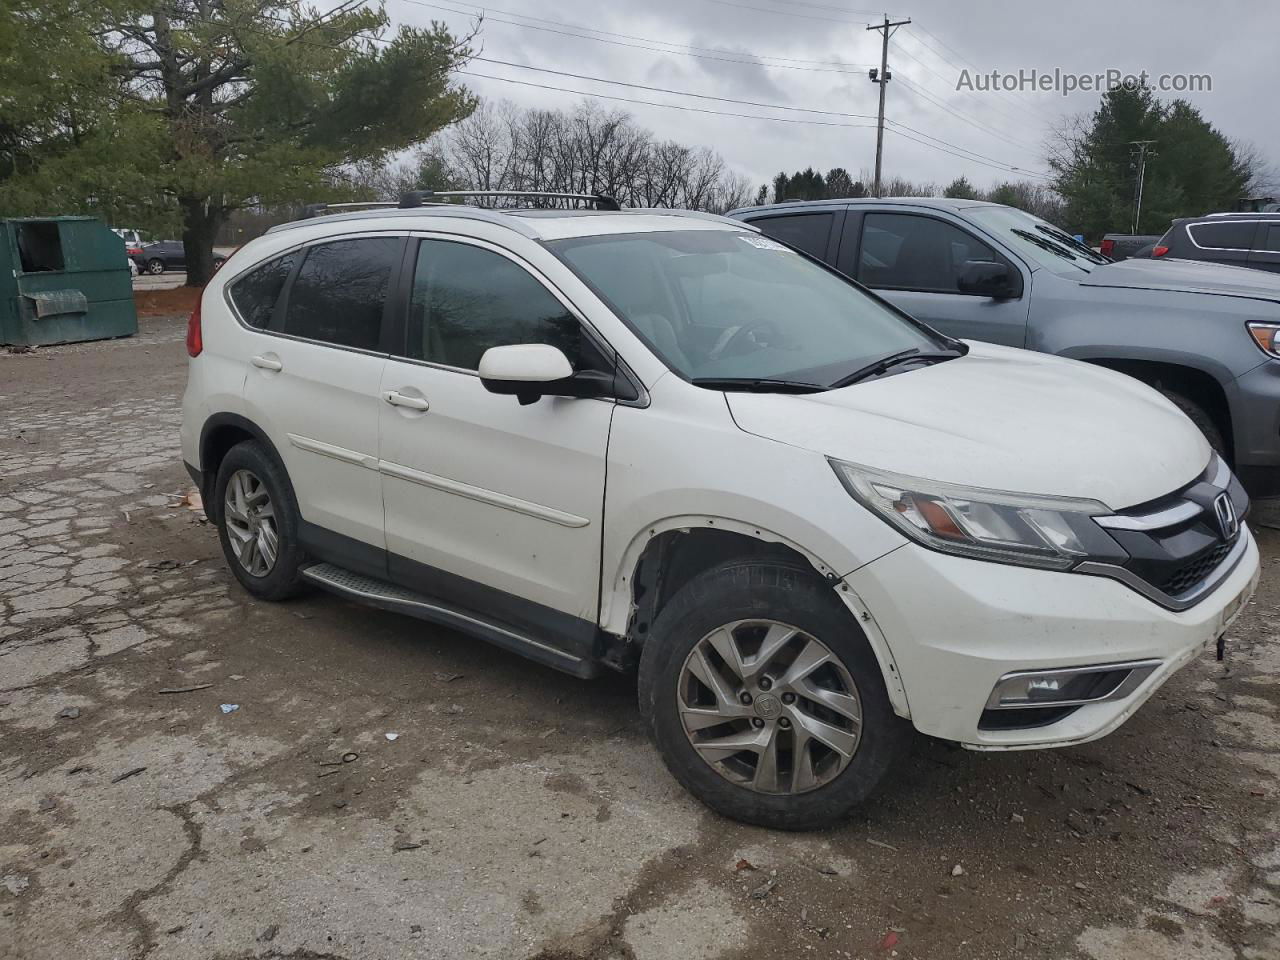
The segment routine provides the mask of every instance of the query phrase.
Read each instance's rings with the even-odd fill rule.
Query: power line
[[[625,39],[685,48],[697,52],[741,56],[754,58],[750,62],[761,59],[846,68],[861,68],[870,65],[836,61],[786,57],[720,48],[711,48],[627,34],[623,34],[575,24],[503,10],[462,0],[447,0],[454,6],[470,7],[479,11],[484,18],[488,19],[488,11],[494,11],[506,15],[586,32]],[[437,6],[420,0],[404,0],[409,3],[421,6]]]
[[[827,70],[761,62],[766,56],[748,52],[743,55],[757,58],[752,60],[731,59],[644,46],[575,33],[570,33],[533,24],[500,19],[485,13],[484,20],[527,29],[539,30],[555,34],[631,48],[666,54],[673,54],[740,64],[799,70],[806,72],[827,72],[853,75],[861,71],[839,69]],[[929,103],[984,132],[1000,139],[1011,145],[1037,154],[1036,148],[1006,135],[994,127],[966,116],[940,101],[904,75],[903,79],[909,86],[909,90]],[[464,16],[476,15],[454,8],[458,6],[473,6],[483,12],[486,8],[460,0],[448,0],[453,6],[447,6],[427,0],[403,0],[410,4],[449,12]],[[612,33],[585,28],[577,28],[616,37],[641,40],[653,43],[670,43],[632,35]],[[557,21],[511,13],[510,15],[549,24],[571,26]],[[688,50],[701,50],[714,49],[688,46]],[[831,61],[800,61],[796,62],[827,63]],[[841,64],[850,67],[862,66],[855,64]]]
[[[659,107],[697,113],[775,122],[860,129],[861,128],[871,129],[874,124],[851,124],[828,121],[794,118],[772,117],[714,110],[685,105],[656,102],[605,94],[588,92],[574,89],[463,70],[458,70],[454,72],[464,75],[542,89],[569,93],[584,97]]]
[[[604,78],[481,56],[471,58],[481,62],[587,81],[678,96],[777,110],[782,110],[851,119],[876,119],[873,115],[816,109],[775,103],[743,100]],[[1007,167],[1012,171],[1034,176],[1045,176],[1037,172],[1027,170],[947,141],[892,119],[885,119],[887,123],[937,143],[971,155],[975,158]]]
[[[423,0],[402,0],[408,4],[453,13],[461,16],[480,17],[486,22],[492,22],[564,36],[595,41],[616,46],[728,63],[809,72],[846,74],[857,73],[867,65],[829,61],[808,60],[698,47],[650,38],[621,34],[504,11],[497,12],[527,20],[535,20],[539,23],[524,23],[490,15],[484,7],[457,0],[447,0],[455,6],[448,6]],[[646,43],[685,47],[685,50],[672,50],[626,42],[622,40],[637,40]],[[581,32],[569,32],[540,24],[547,24],[605,36],[591,36]],[[455,9],[456,6],[474,7],[480,13]],[[714,56],[707,53],[689,51],[709,51],[737,56]],[[804,63],[831,65],[827,68],[815,66],[798,66]],[[788,63],[764,63],[763,60],[780,60]],[[606,39],[613,36],[622,39]]]
[[[910,136],[902,132],[900,123],[886,127],[887,132],[893,133],[898,136],[921,145],[949,154],[963,160],[1000,170],[1007,173],[1015,173],[1026,177],[1050,182],[1054,179],[1049,175],[1032,171],[998,161],[987,161],[968,155],[964,148],[955,148],[966,153],[957,152]]]
[[[908,32],[926,49],[953,68],[962,71],[969,69],[976,73],[983,72],[953,48],[948,45],[939,37],[918,23],[914,23]],[[1054,118],[1034,107],[1022,101],[1012,99],[1004,102],[1041,121],[1052,122]],[[925,40],[917,31],[924,33],[960,58],[961,63],[957,63]]]
[[[999,110],[1002,114],[1015,122],[1025,122],[1023,118],[1016,117],[1004,110],[1005,102],[994,98],[987,100],[981,100],[972,91],[951,90],[951,80],[929,67],[926,63],[904,48],[901,52],[920,66],[923,70],[943,83],[948,86],[948,92],[958,93],[993,109]],[[1020,104],[1010,102],[1009,106],[1015,106],[1024,111],[1027,116],[1039,122],[1045,122],[1049,118],[1041,116],[1031,109]],[[922,44],[922,47],[937,56],[937,52],[923,43],[921,38],[913,34],[913,38]]]
[[[801,6],[834,11],[850,14],[877,17],[882,15],[884,11],[870,11],[846,9],[842,7],[829,5],[812,3],[805,0],[771,0],[774,2],[787,6]]]
[[[785,110],[855,119],[874,119],[873,115],[858,114],[799,107],[789,105],[742,100],[616,80],[595,76],[585,75],[481,56],[475,56],[470,58],[477,61],[571,78],[674,95],[773,109]]]
[[[541,89],[569,93],[589,98],[600,99],[706,114],[765,121],[853,129],[873,129],[875,124],[857,124],[800,118],[774,117],[715,110],[679,104],[664,103],[585,91],[549,84],[544,84],[464,70],[458,70],[459,74]],[[955,146],[954,150],[911,136],[896,127],[901,127],[924,136],[930,136],[900,124],[885,128],[899,136],[923,146],[978,164],[1000,170],[1006,173],[1015,173],[1040,179],[1050,179],[1045,175],[1036,173],[1017,166],[992,159],[979,159],[982,155],[967,157],[965,148]]]
[[[1047,179],[1052,179],[1052,175],[1044,172],[1031,170],[979,153],[929,134],[890,118],[885,118],[890,130],[901,135],[901,131],[905,130],[934,142],[963,152],[970,155],[974,158],[987,161],[1008,168],[1010,172],[1015,172],[1029,176]],[[923,144],[929,146],[932,144]]]
[[[736,8],[761,12],[782,16],[837,23],[852,26],[866,26],[866,23],[811,14],[800,13],[750,5],[737,2],[733,0],[707,0],[710,2]]]
[[[461,0],[447,0],[453,7],[425,0],[403,0],[410,4],[445,11],[463,16],[475,16],[476,14],[456,9],[457,6],[473,7],[483,13],[483,19],[492,22],[631,48],[672,55],[672,54],[739,64],[798,70],[806,72],[828,72],[852,75],[861,71],[855,69],[822,69],[761,62],[767,56],[744,51],[744,56],[752,56],[753,60],[734,59],[645,46],[576,33],[571,33],[529,23],[522,23],[491,16],[484,7]],[[990,125],[964,115],[939,100],[904,75],[903,80],[908,83],[909,89],[930,104],[1011,145],[1038,154],[1037,148],[1008,136]],[[666,41],[575,26],[574,29],[585,30],[610,36],[656,43],[676,44]],[[503,11],[498,12],[557,26],[574,26],[556,21]],[[796,63],[831,63],[831,61],[803,61],[796,59]],[[683,45],[689,50],[703,50],[714,49]],[[840,64],[849,67],[863,66],[856,64]],[[768,59],[789,59],[770,57]]]
[[[943,110],[962,121],[1021,150],[1038,155],[1038,149],[1033,147],[1028,143],[1014,139],[988,124],[966,115],[939,100],[918,84],[903,76],[903,80],[907,87],[908,91],[929,103]]]
[[[979,70],[972,60],[970,60],[949,44],[920,24],[918,23],[914,25],[917,30],[926,34],[935,40],[939,44],[951,52],[962,61],[962,63],[975,70]],[[963,69],[964,67],[939,54],[945,60],[958,69]]]
[[[693,106],[658,102],[585,91],[465,70],[455,70],[458,74],[523,86],[573,94],[577,96],[672,109],[694,113],[773,122],[852,129],[870,129],[875,125],[800,118],[774,117],[715,110]],[[687,96],[768,108],[818,113],[855,119],[870,118],[855,114],[842,114],[831,111],[820,111],[777,104],[757,103],[615,81],[573,74],[488,58],[479,57],[474,59],[571,77],[667,93],[679,96]],[[980,159],[983,155],[970,156],[915,138],[897,129],[889,128],[897,135],[916,143],[965,160],[1004,171],[1031,176],[1042,176],[1015,166],[988,158]],[[187,15],[185,19],[256,33],[260,35],[279,38],[277,34],[246,24]],[[968,154],[973,152],[891,120],[897,126]],[[301,44],[339,51],[345,49],[337,45],[298,37],[293,41]],[[356,37],[377,43],[390,44],[395,41],[370,34],[356,33]],[[264,17],[282,23],[291,23],[282,17]]]

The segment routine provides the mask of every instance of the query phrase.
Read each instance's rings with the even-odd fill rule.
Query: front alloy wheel
[[[274,567],[278,556],[279,540],[274,508],[266,486],[250,469],[239,469],[232,474],[227,484],[224,505],[224,523],[232,549],[241,567],[253,577],[266,577]]]
[[[638,700],[661,755],[671,773],[700,800],[722,814],[747,823],[792,830],[820,828],[839,822],[872,793],[895,761],[909,749],[910,723],[894,714],[879,662],[860,626],[828,582],[806,564],[784,558],[733,558],[696,575],[666,599],[646,632],[639,665]]]
[[[862,707],[858,689],[846,667],[823,642],[794,626],[772,620],[740,620],[715,628],[697,643],[686,658],[678,680],[678,708],[684,732],[697,753],[716,773],[733,783],[765,794],[788,795],[807,792],[832,781],[846,768],[858,749],[862,727]]]

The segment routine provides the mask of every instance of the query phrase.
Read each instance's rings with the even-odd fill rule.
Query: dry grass
[[[136,290],[134,296],[138,317],[187,316],[192,312],[202,291],[201,288],[181,286],[172,289],[162,290]]]

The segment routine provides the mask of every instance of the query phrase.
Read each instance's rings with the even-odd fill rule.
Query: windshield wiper
[[[940,362],[962,356],[967,352],[959,350],[946,352],[923,352],[916,348],[893,354],[866,365],[832,383],[829,389],[838,389],[861,381],[873,376],[879,376],[895,366],[916,362]]]
[[[1078,260],[1078,256],[1059,243],[1050,240],[1045,237],[1020,228],[1012,228],[1011,232],[1045,250],[1070,261]]]
[[[728,377],[694,377],[690,382],[696,386],[727,391],[805,393],[820,392],[828,388],[809,382],[770,378]]]
[[[1103,264],[1113,262],[1110,258],[1096,252],[1070,235],[1060,229],[1042,224],[1036,224],[1036,229],[1059,243],[1063,244],[1083,255],[1094,263]]]

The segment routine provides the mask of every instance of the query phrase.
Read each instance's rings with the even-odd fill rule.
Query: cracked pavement
[[[1265,570],[1258,598],[1232,630],[1225,665],[1204,657],[1179,674],[1119,732],[1094,744],[1057,752],[975,755],[922,739],[886,788],[841,829],[806,835],[774,833],[721,820],[696,804],[668,777],[639,724],[629,677],[578,682],[441,628],[315,594],[282,605],[253,602],[225,571],[213,530],[179,501],[190,486],[177,454],[178,401],[185,379],[182,319],[144,320],[138,338],[0,355],[0,958],[539,958],[543,960],[772,957],[1275,959],[1280,950],[1280,534],[1260,528]]]

